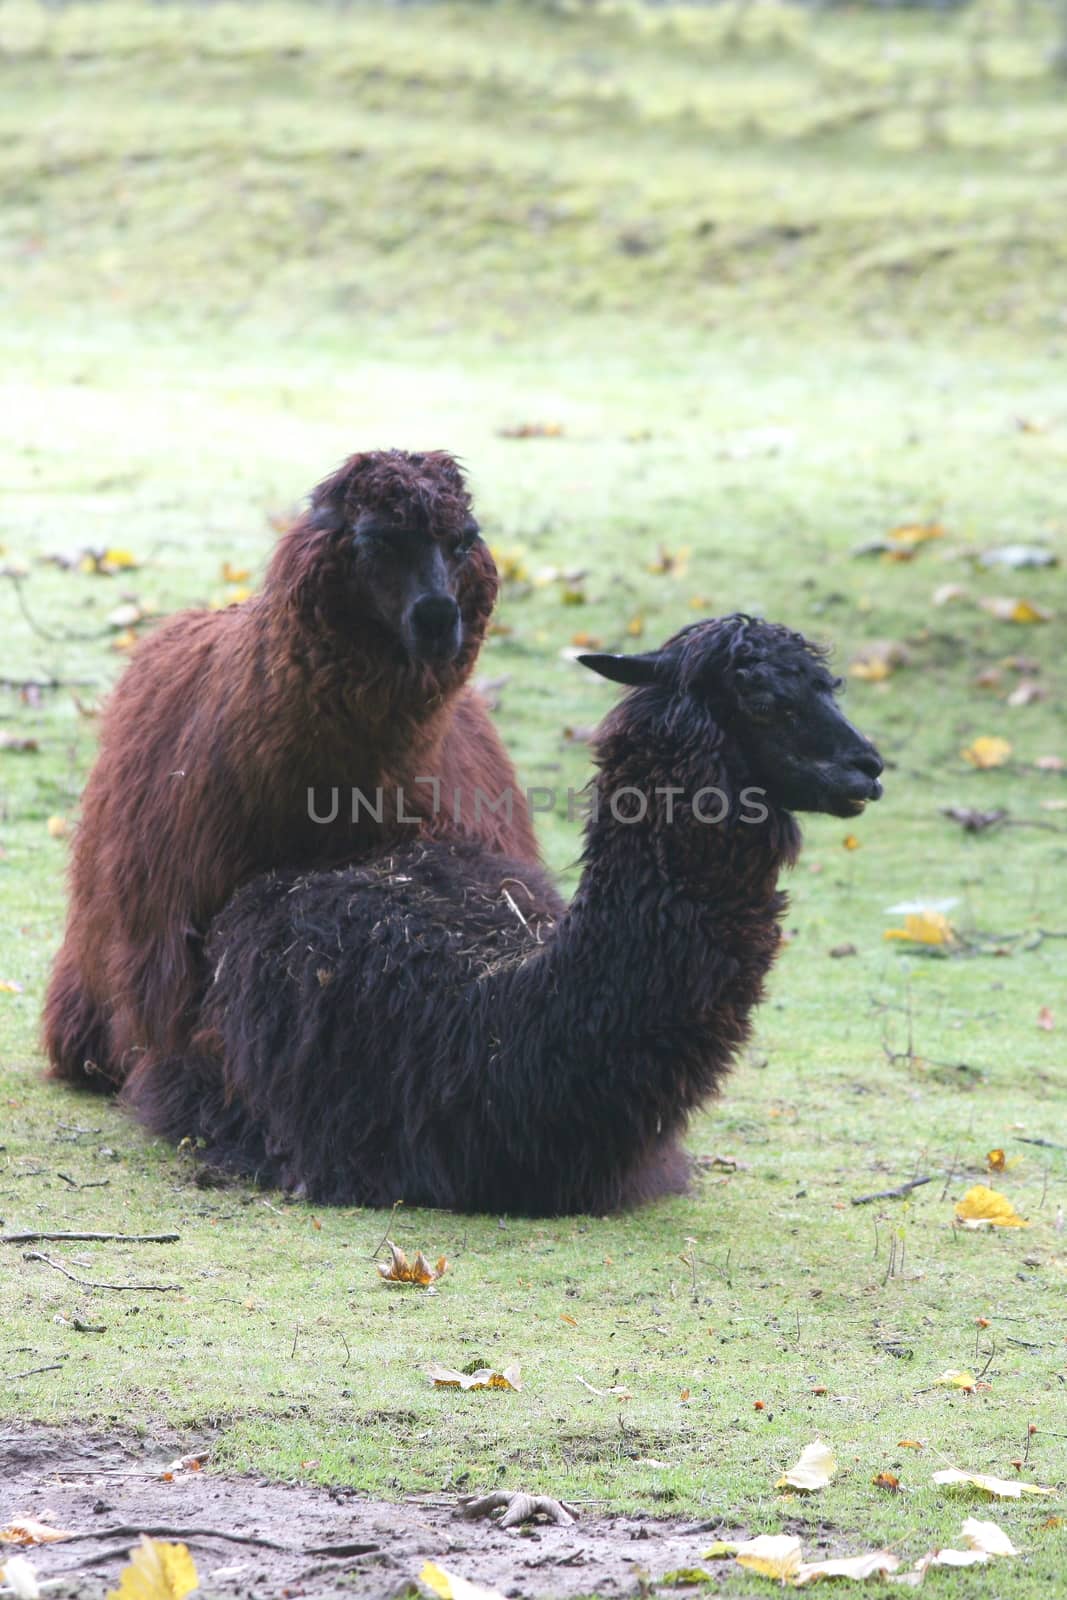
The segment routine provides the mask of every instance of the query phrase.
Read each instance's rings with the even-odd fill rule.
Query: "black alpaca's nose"
[[[460,634],[460,611],[455,600],[447,596],[425,595],[415,602],[411,614],[411,622],[417,646],[420,652],[433,657],[448,657],[458,648]]]
[[[866,745],[856,759],[856,764],[864,774],[873,779],[878,779],[884,770],[884,762],[875,748],[871,745]]]

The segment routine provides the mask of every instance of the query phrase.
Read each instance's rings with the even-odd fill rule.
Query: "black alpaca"
[[[734,616],[692,625],[650,655],[582,657],[594,671],[632,687],[599,728],[582,880],[569,909],[542,872],[467,842],[415,842],[371,864],[305,875],[273,873],[242,887],[212,926],[208,952],[214,971],[194,1057],[145,1059],[128,1084],[127,1099],[145,1125],[172,1138],[201,1140],[207,1161],[327,1202],[384,1206],[396,1201],[461,1210],[539,1215],[610,1210],[685,1187],[686,1163],[678,1142],[691,1113],[715,1091],[744,1039],[777,949],[785,899],[776,882],[800,849],[794,809],[851,816],[880,795],[880,756],[841,714],[822,652],[783,627]]]

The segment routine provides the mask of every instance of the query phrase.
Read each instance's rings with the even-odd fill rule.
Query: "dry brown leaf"
[[[389,1263],[376,1263],[377,1272],[383,1281],[426,1287],[443,1277],[448,1265],[445,1256],[439,1257],[434,1267],[419,1249],[413,1261],[409,1261],[404,1251],[392,1241],[386,1241],[390,1254]]]
[[[433,1363],[426,1371],[434,1387],[458,1388],[465,1391],[490,1389],[517,1390],[522,1389],[521,1370],[517,1364],[498,1371],[488,1368],[480,1368],[471,1373],[461,1373]]]
[[[834,1450],[821,1441],[817,1440],[804,1448],[797,1463],[776,1481],[775,1487],[789,1487],[805,1492],[812,1492],[824,1488],[836,1473],[838,1465]]]
[[[1009,1537],[995,1522],[969,1518],[962,1525],[962,1535],[969,1548],[981,1551],[990,1556],[1014,1556],[1020,1554]]]
[[[669,575],[682,578],[687,571],[690,552],[689,547],[683,547],[673,552],[661,543],[653,561],[648,564],[648,572],[655,575]]]
[[[0,1578],[8,1587],[16,1600],[40,1600],[41,1591],[34,1568],[26,1558],[21,1556],[13,1556],[4,1564],[0,1564]]]
[[[57,1529],[32,1517],[18,1517],[10,1520],[5,1528],[0,1529],[0,1543],[13,1544],[27,1547],[65,1540],[75,1536],[72,1532]]]
[[[801,1564],[791,1582],[797,1587],[821,1579],[845,1578],[860,1581],[894,1572],[900,1564],[900,1557],[883,1549],[851,1557],[831,1559]]]
[[[1019,1499],[1024,1495],[1050,1495],[1054,1493],[1054,1489],[1016,1480],[1006,1480],[990,1475],[966,1472],[955,1468],[947,1468],[932,1474],[932,1482],[941,1485],[973,1487],[994,1498]]]
[[[186,1545],[160,1542],[142,1535],[140,1545],[130,1552],[130,1564],[122,1570],[118,1589],[109,1592],[107,1600],[182,1600],[199,1586],[199,1578],[191,1555]]]
[[[1030,704],[1039,702],[1048,698],[1048,689],[1036,679],[1024,678],[1007,697],[1006,704],[1013,708],[1025,707]]]
[[[203,1465],[209,1460],[209,1453],[205,1451],[186,1454],[172,1461],[163,1467],[160,1474],[163,1481],[173,1481],[175,1477],[188,1472],[201,1472]]]
[[[563,425],[555,420],[546,422],[526,422],[498,428],[497,432],[499,437],[511,439],[554,438],[562,436],[564,432]]]
[[[1037,1020],[1038,1027],[1045,1031],[1052,1031],[1055,1025],[1055,1021],[1054,1014],[1049,1006],[1042,1006],[1039,1010]]]
[[[897,1475],[888,1471],[883,1471],[875,1475],[871,1481],[873,1485],[894,1492],[899,1491],[900,1483]]]
[[[949,1548],[943,1548],[932,1552],[925,1558],[926,1566],[958,1567],[962,1568],[986,1563],[989,1557],[986,1553],[973,1549],[962,1551]]]
[[[969,1189],[954,1208],[957,1221],[965,1228],[976,1229],[987,1227],[1029,1227],[1029,1222],[1019,1216],[1010,1199],[983,1185],[977,1185]]]
[[[998,1148],[987,1152],[986,1159],[988,1168],[990,1172],[999,1172],[1004,1170],[1006,1166],[1006,1155],[1003,1149]]]
[[[935,607],[941,607],[952,602],[965,600],[969,597],[967,589],[958,583],[949,582],[938,586],[932,593],[932,602]]]
[[[16,735],[5,729],[0,731],[0,750],[4,750],[17,753],[36,753],[39,749],[39,744],[36,738],[25,736]]]

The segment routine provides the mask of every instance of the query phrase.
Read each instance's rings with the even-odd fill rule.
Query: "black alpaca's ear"
[[[656,681],[660,657],[656,651],[641,654],[625,655],[606,653],[582,654],[576,657],[579,663],[601,676],[617,683],[633,687],[648,685]]]

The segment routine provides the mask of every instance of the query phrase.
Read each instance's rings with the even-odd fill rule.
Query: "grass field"
[[[0,5],[0,400],[5,420],[0,724],[0,1217],[8,1229],[179,1230],[170,1248],[42,1246],[78,1277],[181,1284],[177,1294],[92,1291],[3,1245],[0,1416],[208,1436],[214,1465],[382,1494],[509,1483],[615,1506],[691,1513],[749,1533],[804,1529],[811,1547],[847,1553],[888,1543],[910,1558],[955,1539],[964,1514],[996,1516],[1024,1558],[928,1579],[949,1596],[1045,1596],[1064,1570],[1067,1131],[1067,752],[1063,569],[983,567],[981,553],[1020,543],[1062,554],[1067,532],[1067,106],[1044,10],[988,7],[948,16],[459,7],[77,5],[50,10]],[[499,684],[497,719],[528,784],[580,785],[589,769],[582,733],[610,704],[610,691],[565,658],[575,639],[636,649],[701,614],[756,609],[836,644],[841,671],[871,650],[890,670],[851,678],[847,708],[888,758],[886,800],[854,826],[813,818],[791,889],[790,935],[752,1049],[689,1143],[708,1159],[692,1195],[634,1216],[538,1222],[319,1210],[248,1189],[201,1190],[188,1158],[146,1140],[110,1107],[42,1085],[35,1029],[62,922],[65,853],[94,744],[93,708],[125,660],[117,608],[224,603],[261,571],[279,518],[349,449],[388,444],[450,447],[468,462],[483,522],[508,578],[481,672]],[[386,1231],[453,1263],[435,1296],[384,1289],[369,1258]],[[1008,1166],[993,1182],[1031,1222],[1029,1229],[961,1233],[952,1211],[1000,1148]],[[982,1510],[930,1482],[945,1464],[1011,1477],[1022,1475],[1057,1492]],[[899,902],[951,900],[957,943],[925,950],[883,938]],[[523,1365],[521,1393],[436,1392],[421,1370],[431,1361]],[[786,1496],[774,1482],[816,1436],[835,1445],[842,1471],[820,1496]],[[549,860],[572,886],[578,834],[561,812],[541,824]],[[46,559],[111,548],[137,563],[110,576]],[[1011,743],[1002,766],[979,771],[960,753],[983,735]],[[1003,825],[971,835],[942,810],[1005,807]],[[944,535],[877,554],[854,551],[917,523]],[[851,1198],[926,1175],[909,1199],[853,1207]],[[730,1569],[721,1593],[762,1593],[767,1581]],[[937,1383],[949,1367],[982,1375],[975,1393]]]

